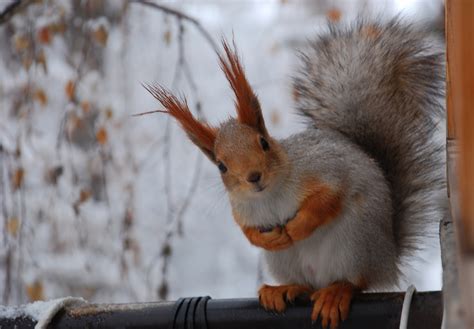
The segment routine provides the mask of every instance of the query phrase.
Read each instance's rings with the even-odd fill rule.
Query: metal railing
[[[311,304],[307,301],[297,301],[282,314],[267,312],[260,306],[257,299],[212,299],[208,297],[182,298],[175,302],[166,302],[127,304],[89,304],[66,308],[58,313],[53,319],[48,328],[65,329],[93,329],[97,328],[106,329],[110,328],[129,329],[281,329],[289,329],[322,328],[320,323],[311,324]],[[356,296],[353,301],[349,318],[339,325],[339,329],[371,328],[380,329],[398,329],[403,301],[405,293],[375,293]],[[427,328],[432,329],[441,328],[443,309],[441,291],[415,293],[411,304],[408,328],[416,329]],[[34,328],[36,321],[26,318],[18,318],[12,319],[0,318],[0,328],[25,329]]]

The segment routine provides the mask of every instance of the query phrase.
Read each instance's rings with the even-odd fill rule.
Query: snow
[[[46,299],[64,296],[81,296],[93,302],[128,302],[156,300],[163,277],[161,252],[166,234],[177,227],[176,216],[188,190],[198,160],[203,165],[197,190],[182,220],[183,235],[174,234],[170,241],[171,251],[166,278],[170,300],[185,296],[209,295],[215,298],[231,298],[255,296],[259,282],[258,265],[259,251],[250,245],[234,222],[217,170],[187,139],[174,122],[170,126],[170,163],[166,163],[164,138],[168,119],[162,115],[132,117],[131,114],[157,109],[159,104],[142,88],[141,83],[159,83],[187,96],[193,111],[196,98],[200,98],[203,113],[210,123],[218,123],[234,113],[232,95],[212,49],[192,24],[185,23],[185,57],[197,86],[196,95],[184,76],[172,86],[178,50],[176,19],[138,4],[130,4],[125,22],[119,26],[109,17],[99,16],[86,23],[87,31],[104,25],[108,32],[100,69],[77,72],[81,57],[67,55],[71,40],[55,35],[51,43],[42,48],[47,59],[47,73],[33,64],[27,71],[11,59],[7,50],[0,51],[0,142],[10,155],[0,154],[0,175],[5,192],[0,192],[0,204],[4,202],[8,219],[0,211],[1,249],[0,293],[5,290],[7,249],[12,252],[10,297],[2,303],[13,304],[28,302],[27,287],[38,281],[42,286],[41,297]],[[303,125],[292,109],[291,75],[297,64],[295,49],[304,47],[306,38],[311,38],[326,19],[321,13],[328,9],[321,1],[299,5],[290,1],[249,1],[213,2],[179,1],[165,4],[197,18],[217,42],[222,35],[235,38],[249,79],[259,96],[270,131],[275,137],[283,137],[303,129]],[[104,126],[108,136],[106,145],[81,147],[68,143],[61,133],[62,122],[71,114],[94,121],[93,130]],[[439,289],[441,284],[439,248],[437,244],[419,257],[425,260],[408,274],[408,281],[413,282],[418,290]],[[343,8],[344,19],[354,18],[361,3],[376,3],[377,10],[393,12],[395,6],[391,1],[331,1],[326,3]],[[36,100],[15,109],[15,95],[28,83],[45,91],[49,102],[43,107]],[[97,118],[89,118],[80,107],[69,102],[64,91],[68,80],[77,80],[77,98],[90,104],[92,111],[97,111]],[[38,20],[35,26],[43,26],[60,16],[51,15],[50,7],[32,5],[25,14]],[[9,185],[11,170],[20,165],[25,169],[25,180],[21,192],[13,191]],[[79,205],[77,214],[73,207],[82,189],[99,185],[99,192]],[[56,185],[45,183],[46,172],[59,164],[64,169]],[[21,219],[21,230],[15,235],[7,234],[5,223],[11,216]],[[64,15],[70,19],[74,9],[68,0],[51,1],[64,9]],[[52,304],[38,302],[31,305],[28,312],[38,315]],[[13,44],[11,36],[0,26],[0,40]],[[26,23],[20,14],[14,21],[20,32]],[[429,6],[422,17],[435,16],[435,6]],[[413,10],[420,10],[427,1],[419,0]],[[116,1],[111,1],[114,13],[121,10]],[[68,136],[75,133],[69,124],[65,126]],[[106,172],[106,186],[101,185],[102,172]],[[131,224],[126,226],[127,211],[131,212]],[[13,109],[27,114],[23,116],[12,115]],[[22,150],[19,156],[14,156],[18,144]],[[168,32],[171,39],[168,45],[164,37]],[[172,183],[169,189],[165,188],[167,179]],[[166,169],[169,164],[171,171],[168,176]]]
[[[36,325],[35,324],[35,329],[47,329],[48,325],[55,315],[62,309],[67,306],[75,306],[87,303],[83,298],[66,297],[62,298],[45,302],[46,305],[41,305],[35,306],[38,302],[26,306],[26,313],[28,314],[38,321]]]
[[[24,305],[16,306],[0,306],[0,319],[12,319],[26,317],[36,321],[35,329],[46,329],[49,323],[56,314],[62,309],[67,306],[76,306],[87,303],[83,298],[65,297],[47,301],[38,301]]]

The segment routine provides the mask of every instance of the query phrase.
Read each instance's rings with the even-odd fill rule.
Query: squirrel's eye
[[[217,165],[221,173],[224,174],[227,170],[227,168],[222,162],[218,162],[218,164]]]
[[[262,137],[260,137],[260,143],[262,147],[263,150],[265,151],[269,150],[270,147],[268,142],[267,141],[267,140]]]

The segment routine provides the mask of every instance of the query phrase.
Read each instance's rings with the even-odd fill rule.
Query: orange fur
[[[250,242],[254,245],[261,248],[272,251],[276,251],[285,249],[291,246],[293,243],[292,239],[289,236],[284,228],[278,226],[267,232],[262,232],[256,227],[241,226],[242,231]]]
[[[318,290],[311,295],[311,299],[314,303],[311,318],[314,323],[320,316],[323,329],[327,327],[330,322],[331,329],[334,329],[338,327],[340,320],[344,321],[348,316],[350,308],[350,305],[354,292],[360,288],[348,282],[337,282],[329,286]]]
[[[308,286],[298,285],[283,285],[277,286],[263,285],[258,291],[260,304],[267,310],[272,311],[283,312],[286,308],[287,302],[293,302],[298,296],[310,293],[312,289]]]
[[[236,107],[238,116],[238,120],[240,123],[248,125],[257,129],[263,134],[266,134],[266,131],[262,116],[259,102],[257,97],[246,78],[243,68],[239,60],[236,48],[234,43],[234,50],[231,50],[229,46],[225,40],[222,41],[226,58],[221,55],[219,56],[221,69],[222,69],[234,92],[236,97]]]
[[[165,108],[167,113],[174,117],[180,123],[182,127],[194,143],[200,147],[212,152],[213,152],[215,142],[217,134],[217,129],[210,126],[195,119],[188,107],[186,100],[181,101],[167,90],[160,86],[154,86],[144,85],[147,91],[151,93]]]
[[[328,223],[337,217],[342,210],[343,200],[342,192],[337,192],[332,188],[315,180],[311,180],[303,189],[303,194],[301,206],[296,215],[283,227],[278,226],[267,232],[261,232],[259,228],[244,226],[239,214],[233,211],[233,216],[236,222],[240,225],[243,232],[249,241],[254,245],[271,251],[275,251],[285,249],[291,246],[294,242],[302,240],[309,236],[319,227]]]
[[[256,130],[246,125],[238,124],[238,127],[234,128],[231,134],[226,133],[225,129],[221,129],[215,147],[216,158],[225,164],[228,170],[222,177],[223,182],[228,192],[234,196],[254,193],[263,186],[267,187],[273,183],[278,176],[282,174],[282,167],[287,167],[287,156],[279,143],[269,136],[265,137],[270,146],[269,150],[263,151],[259,141],[261,136]],[[249,182],[246,178],[253,172],[259,172],[262,174],[260,182],[256,184]]]
[[[336,191],[331,187],[314,180],[307,183],[306,190],[306,196],[303,200],[300,208],[295,217],[286,224],[286,231],[293,241],[298,241],[306,238],[313,233],[315,229],[330,222],[338,216],[342,209],[343,203],[343,197],[342,192]]]

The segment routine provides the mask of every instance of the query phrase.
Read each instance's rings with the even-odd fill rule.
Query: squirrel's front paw
[[[297,216],[292,219],[285,224],[286,231],[290,238],[294,241],[299,241],[305,239],[311,235],[314,231],[316,227],[311,220],[297,215]]]
[[[261,232],[260,241],[258,241],[262,243],[262,248],[267,250],[274,251],[285,249],[291,246],[293,242],[283,227],[278,226],[270,231]]]
[[[256,246],[263,248],[267,250],[274,251],[285,249],[291,246],[293,242],[287,233],[284,227],[278,226],[269,231],[261,231],[260,229],[251,227],[244,227],[243,230],[245,234],[251,243]]]

